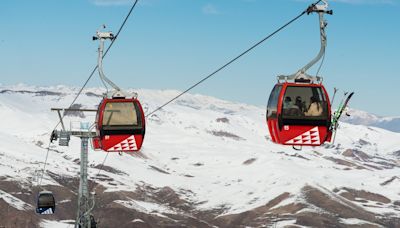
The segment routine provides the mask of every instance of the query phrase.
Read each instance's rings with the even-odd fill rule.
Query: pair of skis
[[[345,111],[348,106],[348,103],[354,94],[354,92],[349,93],[345,91],[344,96],[337,109],[332,116],[332,120],[329,129],[330,131],[334,132],[333,141],[332,139],[332,144],[334,144],[335,139],[336,135],[336,131],[339,125],[339,122],[338,122],[342,115]],[[333,102],[337,90],[338,89],[334,88],[334,93],[332,101]],[[347,113],[345,114],[349,116]]]

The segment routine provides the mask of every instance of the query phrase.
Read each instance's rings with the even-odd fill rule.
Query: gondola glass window
[[[282,113],[284,119],[323,119],[327,118],[327,112],[328,108],[325,96],[320,87],[288,86],[286,90],[283,98]]]
[[[110,103],[107,103],[105,107],[103,121],[103,126],[133,126],[131,125],[137,126],[138,124],[138,120],[136,108],[133,102],[114,102]]]
[[[267,118],[276,118],[277,112],[277,107],[278,101],[282,86],[280,85],[275,85],[275,86],[270,96],[268,101],[267,112]]]
[[[41,195],[41,197],[39,199],[39,205],[47,206],[51,207],[54,203],[54,199],[52,195],[48,194],[43,194],[45,195]]]
[[[37,205],[36,212],[40,214],[53,214],[55,211],[55,199],[52,193],[48,191],[43,191],[39,193],[37,201]]]

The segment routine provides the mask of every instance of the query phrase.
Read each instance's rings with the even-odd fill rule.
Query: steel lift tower
[[[75,228],[96,228],[96,223],[92,214],[91,213],[94,207],[95,203],[94,197],[94,193],[89,193],[88,180],[88,143],[89,139],[95,136],[96,132],[91,131],[91,128],[89,128],[89,123],[85,122],[80,122],[80,129],[74,130],[73,131],[71,126],[70,129],[66,129],[63,120],[61,112],[63,112],[63,116],[68,112],[95,112],[98,110],[92,109],[68,109],[52,108],[51,111],[57,111],[60,119],[62,130],[57,130],[53,132],[51,137],[51,141],[58,140],[60,146],[69,146],[69,142],[72,135],[81,139],[80,169],[80,180],[78,196],[77,215],[76,214]]]
[[[80,180],[78,196],[77,215],[76,214],[75,228],[96,228],[96,221],[91,213],[95,205],[94,192],[90,193],[88,185],[88,143],[90,139],[96,136],[96,132],[92,132],[92,127],[86,122],[80,122],[80,128],[73,130],[70,125],[70,129],[66,129],[63,120],[66,113],[71,112],[96,112],[99,110],[93,109],[74,109],[70,108],[66,109],[56,108],[52,108],[51,111],[57,111],[62,129],[62,130],[54,130],[51,136],[51,141],[58,140],[60,146],[69,146],[71,136],[79,137],[81,141],[80,168]],[[104,43],[106,39],[112,40],[116,37],[110,32],[103,32],[97,31],[96,36],[93,37],[93,40],[100,40],[98,59],[98,69],[101,80],[113,86],[119,93],[120,89],[114,83],[104,76],[102,66]],[[102,28],[105,28],[104,24]]]

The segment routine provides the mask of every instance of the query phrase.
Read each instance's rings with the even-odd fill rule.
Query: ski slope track
[[[100,174],[96,176],[106,153],[89,149],[89,171],[90,187],[96,186],[96,206],[93,213],[100,227],[400,227],[400,133],[369,126],[340,123],[335,145],[325,145],[321,147],[305,147],[300,151],[272,143],[267,128],[265,118],[265,108],[231,102],[196,94],[187,94],[147,119],[147,128],[144,144],[140,153],[124,154],[110,153]],[[36,194],[40,191],[37,182],[44,163],[50,132],[58,121],[57,113],[49,111],[51,107],[67,108],[79,89],[64,86],[42,87],[15,85],[17,86],[0,86],[0,227],[72,227],[76,214],[80,148],[80,139],[72,138],[69,147],[61,147],[56,143],[52,145],[42,185],[54,192],[57,202],[55,215],[37,216],[34,211]],[[138,89],[139,96],[146,114],[180,92],[169,90],[161,91]],[[104,90],[99,88],[87,88],[73,107],[80,108],[96,108]],[[82,121],[94,122],[95,113],[79,113],[66,116],[65,125],[75,127]]]

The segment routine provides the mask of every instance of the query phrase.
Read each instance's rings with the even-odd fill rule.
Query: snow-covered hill
[[[238,227],[243,226],[254,227],[267,226],[284,227],[292,224],[314,227],[357,227],[365,225],[372,227],[400,227],[400,134],[374,127],[341,123],[335,144],[298,151],[272,143],[266,128],[264,107],[229,102],[206,96],[187,94],[174,103],[147,119],[146,138],[141,152],[133,155],[112,153],[108,155],[104,169],[98,177],[97,174],[106,154],[89,150],[91,185],[96,187],[96,205],[94,215],[102,227]],[[78,181],[80,140],[73,137],[69,148],[51,145],[51,152],[44,181],[46,188],[55,192],[58,203],[56,215],[40,217],[34,214],[34,198],[39,189],[37,185],[38,174],[43,167],[50,132],[58,121],[56,113],[50,113],[50,107],[67,107],[79,89],[62,86],[42,87],[19,85],[0,88],[0,226],[24,227],[28,224],[40,224],[44,227],[60,227],[64,224],[69,224],[75,219],[76,193]],[[146,112],[151,111],[178,93],[174,91],[137,90]],[[77,100],[76,107],[93,108],[99,103],[103,89],[90,88]],[[81,121],[93,122],[94,114],[86,114],[84,118],[77,116],[68,116],[65,122],[74,126]]]
[[[349,109],[348,114],[349,112],[350,116],[345,116],[344,114],[343,121],[343,122],[360,125],[377,127],[396,132],[400,132],[400,116],[394,117],[383,117],[372,114],[364,111],[353,109]]]

